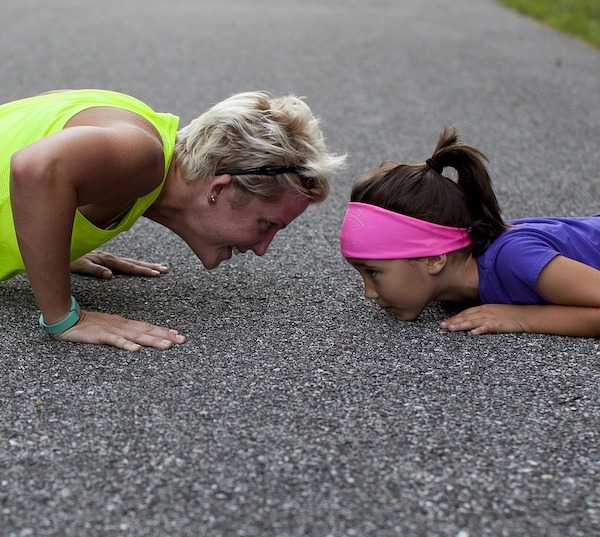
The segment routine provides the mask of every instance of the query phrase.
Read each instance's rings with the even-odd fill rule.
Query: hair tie
[[[437,172],[437,173],[442,174],[444,168],[445,167],[440,165],[437,161],[432,158],[428,158],[425,163],[431,168]]]

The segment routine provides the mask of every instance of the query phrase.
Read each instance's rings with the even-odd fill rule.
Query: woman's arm
[[[468,330],[474,335],[498,332],[526,332],[585,337],[600,337],[600,271],[581,263],[558,255],[541,272],[537,282],[538,290],[553,304],[547,305],[510,305],[488,304],[468,309],[441,323],[442,327],[452,331]]]
[[[126,121],[113,121],[107,126],[82,126],[70,127],[26,147],[13,156],[11,164],[11,201],[18,242],[34,295],[48,325],[63,319],[70,307],[70,244],[73,221],[77,207],[95,204],[126,207],[132,201],[157,187],[161,182],[164,171],[162,146],[156,137],[136,124],[130,124]],[[107,343],[137,351],[142,344],[164,348],[180,341],[167,329],[145,325],[143,329],[138,322],[131,326],[121,321],[99,322],[98,315],[82,312],[81,320],[76,326],[54,337],[58,339],[96,343]]]

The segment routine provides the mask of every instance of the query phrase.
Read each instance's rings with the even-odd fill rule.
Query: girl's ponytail
[[[422,220],[447,226],[468,228],[471,241],[470,251],[476,256],[482,253],[489,245],[506,227],[500,215],[501,211],[492,187],[491,180],[485,165],[487,159],[481,151],[461,141],[456,130],[446,128],[439,137],[434,153],[424,164],[400,164],[393,162],[386,162],[377,170],[360,180],[354,185],[350,201],[367,203]],[[458,178],[456,182],[443,174],[444,168],[455,168]]]
[[[457,183],[464,195],[464,201],[467,211],[470,216],[469,233],[472,240],[472,252],[477,255],[484,251],[497,236],[505,229],[506,225],[501,217],[501,210],[492,187],[492,182],[485,164],[488,160],[482,152],[474,147],[462,142],[456,130],[446,128],[439,137],[436,148],[431,158],[439,170],[449,166],[457,171]]]

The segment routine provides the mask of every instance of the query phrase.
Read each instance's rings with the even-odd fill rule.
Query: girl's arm
[[[11,201],[18,242],[34,295],[47,324],[54,324],[64,318],[70,307],[70,245],[73,220],[77,207],[96,204],[114,205],[127,204],[159,185],[164,171],[161,143],[137,125],[116,121],[107,127],[84,126],[70,127],[23,148],[13,156],[11,163]],[[173,333],[167,329],[101,314],[82,311],[79,323],[54,338],[62,340],[108,344],[131,350],[139,350],[140,346],[168,347],[177,342]]]
[[[441,323],[442,327],[451,331],[468,330],[474,335],[498,332],[528,332],[570,336],[593,337],[600,337],[600,271],[581,263],[558,255],[541,272],[537,282],[538,290],[553,304],[547,305],[512,305],[488,304],[468,309]]]

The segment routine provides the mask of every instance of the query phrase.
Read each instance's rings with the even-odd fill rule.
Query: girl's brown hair
[[[409,164],[386,162],[378,169],[358,181],[351,191],[351,201],[371,204],[415,218],[447,226],[469,228],[471,243],[469,250],[475,255],[480,255],[507,226],[501,218],[501,211],[492,187],[492,182],[485,165],[487,159],[481,151],[463,142],[454,128],[445,128],[439,137],[434,153],[425,163]],[[458,177],[457,182],[441,174],[446,166],[455,169]]]

